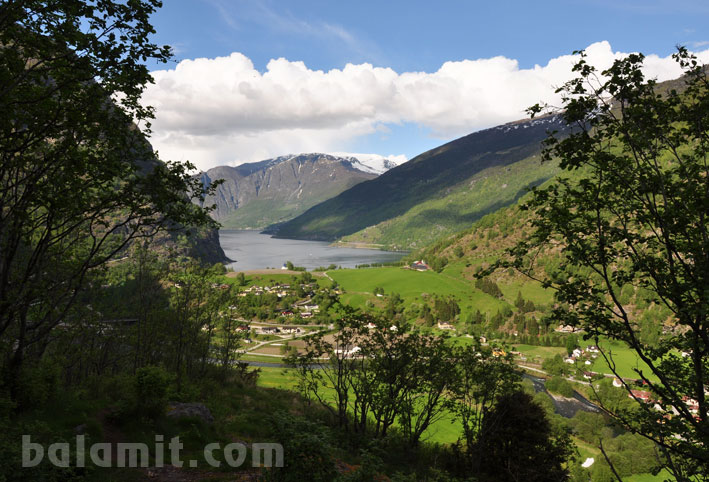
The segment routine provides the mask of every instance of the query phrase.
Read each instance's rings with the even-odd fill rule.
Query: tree
[[[27,355],[42,356],[51,331],[64,319],[84,287],[88,274],[123,252],[134,239],[154,237],[159,232],[184,226],[214,225],[204,210],[191,203],[189,196],[203,199],[206,190],[189,175],[190,164],[160,163],[138,126],[148,132],[152,110],[139,102],[144,86],[152,80],[144,63],[148,59],[164,62],[170,58],[170,49],[152,44],[148,36],[154,32],[148,18],[161,3],[157,0],[83,2],[79,0],[48,2],[37,0],[10,0],[0,4],[0,179],[0,339],[3,352],[3,371],[13,393],[17,392],[21,368]]]
[[[572,452],[572,443],[567,433],[554,433],[543,409],[535,403],[530,395],[522,391],[516,391],[502,395],[484,419],[481,430],[487,434],[479,443],[480,455],[485,463],[480,466],[480,479],[494,481],[566,481],[569,477],[566,467],[566,463]]]
[[[413,355],[408,367],[416,376],[410,389],[403,394],[399,418],[399,424],[411,447],[417,447],[423,434],[432,424],[441,419],[452,406],[452,401],[449,397],[449,393],[455,384],[455,360],[451,346],[447,337],[429,334],[411,333],[404,336]]]
[[[709,472],[709,318],[709,165],[709,85],[704,68],[682,47],[674,56],[686,75],[669,85],[658,84],[642,75],[643,56],[635,53],[617,61],[602,73],[587,63],[583,52],[573,70],[578,75],[559,89],[563,99],[562,115],[570,129],[546,140],[544,159],[558,159],[563,173],[548,186],[534,190],[524,208],[532,212],[529,237],[511,250],[511,261],[502,261],[498,266],[514,266],[556,290],[557,305],[552,316],[560,323],[583,327],[591,339],[608,338],[624,342],[649,368],[634,370],[658,402],[655,408],[638,400],[633,410],[608,410],[628,428],[654,441],[664,454],[669,469],[679,481]],[[669,312],[674,328],[653,344],[645,343],[639,327],[639,314],[623,303],[631,286],[651,304],[661,305]],[[562,250],[557,276],[552,278],[534,266],[533,257],[554,245]],[[602,352],[612,370],[618,375],[611,354]],[[548,110],[536,105],[530,110],[533,116]]]
[[[579,348],[578,336],[574,334],[571,334],[566,337],[565,344],[566,349],[569,356],[571,356],[575,350]]]
[[[392,323],[389,319],[363,314],[349,307],[343,307],[343,316],[338,322],[339,331],[333,336],[320,332],[305,337],[306,346],[303,354],[293,353],[286,361],[297,370],[299,390],[307,397],[314,399],[330,412],[340,428],[362,434],[367,433],[372,425],[371,436],[385,438],[390,429],[397,421],[410,447],[416,448],[423,434],[430,425],[441,418],[450,404],[448,394],[454,383],[454,358],[447,338],[407,331],[405,326],[398,322]]]
[[[483,428],[487,416],[498,398],[505,394],[516,390],[519,385],[519,376],[515,371],[510,357],[500,357],[494,356],[490,348],[476,345],[459,348],[455,356],[455,368],[454,375],[457,381],[453,386],[454,411],[457,418],[462,422],[465,446],[469,465],[472,473],[478,473],[483,460],[478,448],[482,440],[486,437],[487,433]]]

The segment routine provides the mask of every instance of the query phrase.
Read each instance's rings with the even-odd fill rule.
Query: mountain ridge
[[[505,167],[532,158],[540,153],[541,143],[547,136],[549,130],[561,130],[565,128],[560,116],[553,115],[533,119],[520,120],[472,133],[425,152],[371,180],[363,182],[320,204],[313,207],[294,219],[268,228],[266,231],[279,237],[331,241],[344,238],[405,215],[417,206],[443,199],[466,183],[475,181],[474,177],[486,170]],[[514,202],[518,197],[492,192],[490,198],[483,202],[478,213],[472,213],[463,219],[468,225],[488,212],[494,207],[499,208]],[[404,249],[412,248],[410,241],[398,243],[376,238],[366,240]],[[541,183],[554,174],[547,170],[531,178],[524,187]],[[460,226],[448,226],[445,222],[440,235],[444,235]],[[437,216],[452,214],[444,211],[432,215]]]
[[[216,205],[211,216],[226,228],[249,229],[260,229],[272,224],[287,221],[316,204],[332,197],[360,182],[375,178],[380,170],[388,168],[387,159],[379,156],[372,159],[379,161],[369,166],[353,156],[343,157],[321,153],[307,153],[286,155],[253,163],[248,163],[235,166],[219,166],[197,174],[203,184],[208,186],[217,179],[223,179],[223,183],[218,187],[214,195],[207,198],[202,205]]]

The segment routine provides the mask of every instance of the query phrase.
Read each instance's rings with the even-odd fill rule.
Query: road
[[[280,341],[285,341],[292,340],[296,338],[301,338],[305,336],[325,331],[332,329],[332,325],[288,325],[280,324],[276,325],[272,324],[262,323],[263,325],[280,326],[294,326],[298,327],[307,326],[312,327],[314,326],[323,327],[322,329],[308,332],[306,331],[300,334],[289,336],[284,337],[280,340],[269,340],[260,342],[255,345],[249,347],[236,352],[244,354],[252,352],[260,347]],[[265,354],[254,354],[256,355],[263,356],[269,356]]]

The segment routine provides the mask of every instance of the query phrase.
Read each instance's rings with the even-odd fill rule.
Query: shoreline
[[[337,240],[339,241],[334,241],[328,246],[340,248],[366,249],[398,253],[409,253],[412,251],[406,250],[387,249],[386,250],[387,246],[383,244],[373,243],[357,242],[349,241],[345,241]]]
[[[303,273],[303,272],[307,272],[314,276],[323,276],[323,272],[319,271],[304,271],[286,270],[278,268],[265,268],[261,269],[255,269],[236,271],[231,271],[226,273],[225,276],[229,278],[235,278],[238,273],[243,273],[248,276],[249,275],[271,275],[276,274],[295,275],[299,275]]]

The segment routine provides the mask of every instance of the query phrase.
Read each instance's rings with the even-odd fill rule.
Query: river
[[[272,238],[270,235],[262,234],[257,231],[231,230],[224,229],[219,231],[221,246],[228,258],[235,260],[229,266],[237,271],[241,271],[271,268],[279,268],[289,260],[296,266],[302,266],[310,270],[323,266],[327,267],[332,264],[346,268],[353,268],[357,265],[366,264],[396,262],[406,253],[331,246],[326,242]]]

